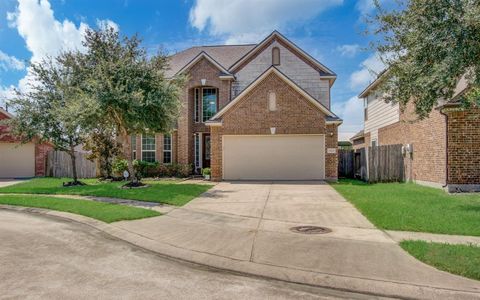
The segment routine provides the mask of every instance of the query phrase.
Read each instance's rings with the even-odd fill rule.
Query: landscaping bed
[[[53,210],[62,211],[77,214],[92,218],[108,223],[124,220],[134,220],[162,215],[159,212],[152,210],[106,203],[84,200],[71,199],[45,196],[29,195],[0,195],[0,204],[50,209]]]
[[[96,179],[81,179],[87,185],[83,186],[62,187],[62,183],[71,180],[67,178],[36,178],[31,180],[6,187],[0,189],[0,193],[42,194],[71,195],[75,195],[105,197],[145,201],[161,203],[178,206],[182,206],[201,194],[211,188],[211,185],[189,184],[185,183],[179,184],[179,181],[165,180],[167,181],[157,180],[144,180],[143,182],[149,185],[147,188],[131,189],[122,189],[121,187],[126,182],[101,182]]]
[[[423,262],[444,271],[474,279],[480,280],[480,247],[469,245],[454,245],[438,243],[430,243],[422,241],[404,241],[400,243],[401,247],[413,256]]]
[[[369,184],[354,180],[342,180],[331,185],[358,209],[376,226],[382,229],[461,235],[480,236],[480,194],[473,194],[451,195],[442,190],[409,183],[387,183]]]

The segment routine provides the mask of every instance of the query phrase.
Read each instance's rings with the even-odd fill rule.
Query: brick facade
[[[448,168],[448,185],[480,185],[480,108],[467,109],[457,108],[446,108],[441,111],[446,114],[448,118]]]
[[[407,180],[419,181],[437,184],[438,185],[445,185],[446,181],[446,142],[445,138],[446,130],[446,124],[445,117],[436,109],[432,110],[428,118],[421,120],[416,115],[413,104],[409,103],[405,109],[400,114],[400,121],[396,123],[383,127],[378,130],[378,145],[404,144],[403,145],[409,144],[413,145],[413,155],[406,160]]]
[[[46,176],[46,162],[47,152],[54,149],[51,145],[47,143],[39,143],[35,139],[31,142],[35,144],[35,168],[34,172],[35,176]],[[6,125],[0,125],[0,143],[19,143],[21,142],[20,138],[13,136],[10,132],[10,128]],[[0,120],[5,120],[11,118],[0,111]]]
[[[214,66],[211,62],[204,58],[190,68],[189,73],[189,78],[184,91],[181,115],[178,124],[178,141],[177,154],[179,163],[188,164],[193,164],[194,160],[194,133],[199,132],[209,132],[209,128],[202,122],[198,123],[194,123],[194,88],[201,87],[211,87],[218,89],[218,109],[223,108],[230,100],[231,80],[222,80],[219,78],[220,70]],[[206,79],[205,85],[202,86],[201,79]]]
[[[321,111],[275,74],[270,74],[233,107],[222,116],[223,126],[211,126],[212,146],[212,180],[222,180],[222,135],[271,135],[270,128],[275,126],[277,134],[326,134],[325,148],[337,148],[337,125],[325,125],[325,114]],[[337,178],[337,154],[326,154],[325,172],[326,178]],[[277,96],[277,111],[268,111],[268,95],[269,91],[275,91]]]

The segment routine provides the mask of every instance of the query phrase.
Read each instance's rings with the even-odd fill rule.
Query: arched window
[[[272,65],[280,65],[280,49],[278,47],[274,47],[272,50]]]

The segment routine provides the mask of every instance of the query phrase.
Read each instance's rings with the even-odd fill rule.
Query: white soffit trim
[[[315,106],[318,108],[328,116],[337,117],[335,115],[310,95],[307,93],[291,80],[276,68],[273,65],[246,88],[234,99],[222,109],[215,115],[210,119],[213,121],[220,117],[242,99],[246,95],[269,75],[272,73],[274,73],[298,92],[307,99]]]
[[[343,122],[343,120],[337,120],[333,121],[326,121],[326,124],[342,124]]]
[[[204,123],[206,124],[204,125],[209,126],[222,126],[222,122],[218,121],[208,121]]]
[[[203,58],[207,59],[209,61],[216,67],[224,73],[228,74],[231,73],[227,70],[210,56],[207,52],[202,51],[193,59],[186,65],[179,70],[175,75],[180,74],[192,67],[194,65]]]
[[[305,58],[311,62],[319,68],[325,72],[331,74],[329,75],[320,76],[323,77],[334,79],[337,77],[335,73],[327,67],[318,61],[296,45],[285,37],[282,34],[275,30],[261,42],[251,50],[243,57],[231,66],[228,70],[234,70],[242,63],[249,58],[260,49],[263,45],[267,43],[272,39],[276,37],[284,42],[295,50]]]

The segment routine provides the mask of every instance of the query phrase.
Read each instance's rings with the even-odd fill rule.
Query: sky
[[[29,80],[28,69],[31,62],[39,61],[46,56],[55,56],[60,50],[81,49],[83,36],[86,29],[112,25],[125,35],[138,34],[143,40],[143,44],[152,54],[160,49],[173,53],[195,45],[258,43],[274,30],[278,30],[289,39],[336,73],[338,77],[331,91],[332,111],[345,120],[339,130],[339,140],[346,140],[363,128],[363,103],[356,97],[384,67],[373,50],[369,50],[369,43],[374,37],[363,34],[365,27],[365,17],[374,12],[373,0],[96,0],[0,0],[0,106],[4,107],[6,99],[13,95],[12,89],[25,89]]]

